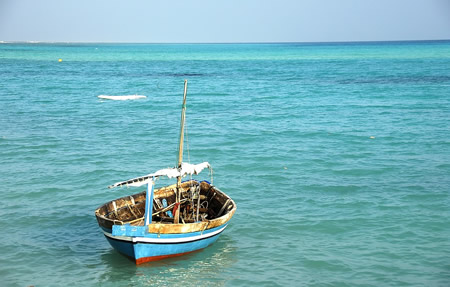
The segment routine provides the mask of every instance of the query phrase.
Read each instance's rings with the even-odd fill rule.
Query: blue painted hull
[[[105,236],[112,247],[121,253],[135,260],[137,264],[158,260],[170,257],[178,256],[199,250],[205,248],[216,241],[228,224],[226,224],[201,232],[194,232],[178,234],[165,234],[145,233],[144,227],[133,227],[133,233],[141,235],[133,236],[125,236],[130,234],[130,230],[124,231],[121,235],[117,228],[113,227],[113,231],[109,232],[104,229]]]

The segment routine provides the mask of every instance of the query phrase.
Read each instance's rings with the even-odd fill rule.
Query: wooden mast
[[[181,116],[180,133],[180,138],[178,152],[178,168],[181,169],[182,162],[183,156],[184,133],[185,118],[186,104],[187,84],[187,80],[185,80],[184,83],[184,92],[182,110]],[[179,215],[180,209],[179,202],[180,204],[181,184],[181,176],[180,176],[178,177],[177,178],[177,183],[176,204],[177,208],[174,217],[174,223],[177,224],[179,223]]]

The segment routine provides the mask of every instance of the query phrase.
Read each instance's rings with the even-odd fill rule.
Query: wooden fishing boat
[[[182,182],[184,176],[197,174],[207,168],[212,172],[210,164],[205,162],[196,165],[182,162],[183,152],[187,81],[185,81],[184,88],[183,104],[181,116],[180,141],[178,155],[178,167],[163,169],[154,173],[113,184],[109,188],[124,186],[138,186],[147,185],[147,190],[139,193],[119,198],[108,202],[96,209],[95,214],[99,225],[111,246],[121,253],[131,258],[138,264],[181,255],[205,248],[217,240],[219,236],[225,229],[236,210],[236,205],[230,197],[213,185],[212,181],[200,181],[192,179]],[[163,176],[170,178],[177,178],[177,182],[171,185],[154,189],[154,181]]]

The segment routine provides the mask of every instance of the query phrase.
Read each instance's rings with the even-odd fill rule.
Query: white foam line
[[[104,95],[100,95],[97,97],[101,99],[116,100],[129,100],[142,99],[147,97],[143,95],[126,95],[116,96]]]

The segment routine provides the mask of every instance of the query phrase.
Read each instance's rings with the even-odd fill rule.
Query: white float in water
[[[97,97],[101,99],[116,100],[129,100],[142,99],[147,97],[143,95],[122,95],[118,96],[104,95],[100,95]]]

